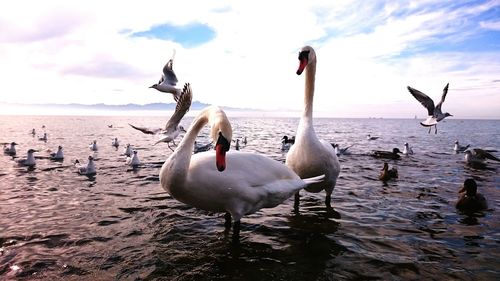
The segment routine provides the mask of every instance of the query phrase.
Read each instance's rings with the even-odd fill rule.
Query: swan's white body
[[[258,154],[235,151],[225,154],[227,165],[220,170],[218,162],[220,158],[219,141],[215,150],[192,154],[195,140],[199,132],[205,124],[210,123],[212,139],[216,139],[218,134],[227,140],[227,150],[231,141],[232,133],[231,126],[224,112],[219,107],[208,107],[196,118],[178,146],[162,166],[160,173],[160,183],[167,192],[177,200],[200,209],[216,212],[230,212],[233,221],[238,223],[244,215],[253,213],[262,208],[271,208],[276,206],[310,183],[320,180],[319,178],[302,180],[290,169],[279,162]]]
[[[127,157],[126,162],[126,164],[133,167],[137,167],[141,164],[139,158],[137,154],[137,150],[136,152],[134,149],[133,154],[131,157]]]
[[[405,142],[404,147],[402,154],[407,155],[411,155],[413,154],[413,150],[412,149],[407,142],[406,144]]]
[[[305,191],[317,193],[325,189],[326,195],[325,205],[330,208],[330,199],[338,177],[340,172],[340,164],[334,149],[330,143],[326,141],[318,139],[313,126],[313,101],[315,80],[316,64],[316,56],[313,48],[306,46],[302,50],[299,56],[301,64],[297,74],[300,74],[305,66],[305,86],[304,109],[299,124],[295,138],[295,142],[290,148],[287,154],[285,164],[293,170],[300,178],[308,178],[324,174],[325,178],[323,182],[313,184],[306,187]],[[295,206],[298,207],[298,192],[295,198]],[[306,57],[301,57],[304,53]]]

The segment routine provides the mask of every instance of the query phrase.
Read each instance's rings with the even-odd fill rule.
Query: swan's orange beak
[[[215,146],[216,152],[216,164],[218,171],[222,172],[223,171],[224,171],[226,167],[225,158],[226,151],[224,150],[223,145],[219,144]]]
[[[217,170],[221,172],[225,170],[226,166],[226,160],[225,162],[226,156],[225,158],[226,153],[230,148],[230,144],[228,140],[219,132],[219,136],[215,147],[216,153],[216,162]]]
[[[308,60],[305,58],[301,59],[300,60],[299,69],[298,67],[296,74],[299,75],[303,72],[308,63]]]

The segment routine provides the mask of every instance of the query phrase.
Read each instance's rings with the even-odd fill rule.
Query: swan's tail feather
[[[303,181],[307,183],[308,185],[321,182],[324,180],[325,176],[323,173],[322,175],[308,178],[303,179]]]

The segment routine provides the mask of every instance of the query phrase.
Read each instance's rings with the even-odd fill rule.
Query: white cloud
[[[500,21],[481,21],[480,23],[480,27],[486,29],[495,30],[500,31]]]
[[[477,32],[467,19],[498,5],[495,1],[455,9],[438,1],[414,2],[387,1],[368,4],[364,1],[315,1],[312,5],[305,1],[147,1],[87,1],[79,6],[62,1],[15,1],[6,6],[0,17],[0,74],[3,78],[0,88],[0,102],[61,102],[126,104],[130,103],[171,102],[170,96],[148,88],[160,78],[162,67],[176,48],[174,68],[181,83],[192,82],[195,100],[228,106],[270,109],[302,109],[304,77],[294,74],[298,65],[297,52],[304,44],[313,44],[318,56],[318,66],[315,109],[337,115],[356,116],[371,108],[385,108],[379,112],[398,112],[394,106],[413,109],[418,116],[423,109],[405,90],[409,84],[436,97],[446,82],[450,82],[450,93],[446,105],[454,115],[468,114],[467,97],[479,95],[485,109],[498,118],[500,102],[497,94],[500,84],[492,81],[499,78],[499,55],[495,52],[473,53],[425,49],[426,44],[452,45]],[[184,25],[193,22],[205,23],[216,31],[216,39],[198,47],[187,49],[174,42],[128,36],[128,32],[143,31],[160,24]],[[474,27],[497,30],[498,22],[481,21]]]

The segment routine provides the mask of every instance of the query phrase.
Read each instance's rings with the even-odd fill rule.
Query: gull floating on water
[[[61,147],[59,144],[58,149],[56,153],[52,153],[50,154],[51,156],[51,160],[63,160],[64,158],[63,150],[62,149],[62,145]]]
[[[112,142],[112,146],[117,147],[119,146],[119,142],[117,138],[115,137],[113,141]]]
[[[458,140],[456,140],[454,144],[454,148],[453,149],[456,153],[465,152],[470,146],[470,144],[469,144],[465,146],[460,145]]]
[[[75,165],[78,169],[78,173],[82,175],[89,175],[87,176],[95,175],[96,173],[96,169],[94,161],[94,157],[90,156],[88,158],[88,163],[85,165],[81,165],[79,161],[77,160],[75,160]]]
[[[412,149],[407,142],[405,142],[404,147],[402,154],[405,155],[410,155],[414,154]]]
[[[126,162],[126,164],[133,167],[137,167],[141,164],[136,150],[134,150],[132,155],[131,157],[127,157]]]
[[[453,116],[447,112],[443,114],[441,108],[442,105],[445,100],[446,95],[448,91],[449,82],[443,90],[442,96],[440,102],[435,106],[433,101],[430,97],[423,93],[409,86],[406,87],[412,95],[426,108],[428,112],[428,116],[426,120],[420,123],[422,126],[429,127],[429,134],[433,125],[435,128],[435,132],[437,135],[437,123],[449,116]]]
[[[30,133],[31,134],[34,136],[36,133],[36,132],[35,128],[33,128]]]
[[[12,156],[15,156],[16,155],[16,151],[15,146],[18,144],[14,142],[11,142],[10,145],[10,147],[5,146],[5,143],[4,145],[4,149],[3,149],[5,154]]]
[[[337,156],[349,154],[348,149],[354,145],[347,146],[349,147],[341,148],[340,149],[339,144],[331,144],[335,151],[335,153]]]
[[[179,125],[180,121],[189,110],[192,100],[192,92],[190,84],[186,83],[180,96],[178,100],[176,108],[174,114],[170,118],[166,124],[165,129],[150,129],[136,126],[129,124],[133,128],[142,132],[146,134],[152,134],[159,135],[159,139],[153,144],[155,145],[161,142],[166,142],[168,147],[173,151],[169,144],[171,141],[175,147],[175,139],[179,135],[181,131],[186,132],[184,128]]]
[[[131,151],[133,151],[131,145],[129,144],[128,143],[124,149],[123,155],[130,156],[131,156],[133,152]]]
[[[487,160],[487,159],[500,162],[500,159],[495,156],[488,151],[482,149],[476,148],[470,149],[465,150],[465,156],[464,156],[466,163],[473,165],[475,164],[478,165],[485,165]]]
[[[27,158],[25,159],[21,159],[17,160],[17,163],[22,166],[34,167],[36,164],[34,155],[34,151],[35,152],[37,151],[33,149],[29,149],[27,152]]]
[[[44,132],[43,136],[39,137],[39,140],[43,141],[47,141],[48,137],[47,138],[47,134],[48,133]]]
[[[236,139],[235,144],[235,150],[240,150],[240,139]]]
[[[193,153],[197,154],[196,153],[208,151],[212,149],[213,147],[213,146],[212,142],[211,142],[207,144],[198,144],[196,140],[194,143]]]
[[[95,139],[89,146],[90,150],[95,151],[99,150],[98,149],[97,142]]]
[[[173,98],[177,103],[182,93],[181,89],[176,87],[178,80],[174,71],[173,70],[173,61],[175,54],[175,49],[171,59],[167,62],[163,68],[163,73],[158,83],[149,87],[155,89],[159,91],[173,94]]]
[[[367,136],[367,140],[375,140],[379,138],[378,136],[371,136],[369,133]]]

